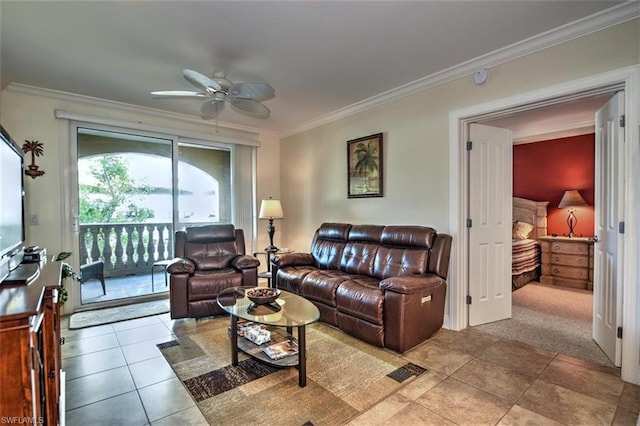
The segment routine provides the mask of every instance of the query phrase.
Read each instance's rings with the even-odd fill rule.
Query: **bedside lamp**
[[[577,190],[566,190],[558,206],[560,208],[569,207],[569,215],[567,219],[567,223],[569,227],[569,233],[568,235],[570,238],[576,236],[573,232],[574,228],[577,223],[577,218],[574,213],[575,211],[574,207],[588,206],[586,202]]]
[[[262,200],[259,215],[259,219],[268,219],[269,223],[266,229],[269,236],[269,246],[265,248],[265,251],[272,252],[279,250],[273,244],[273,237],[275,233],[275,228],[273,225],[273,219],[283,219],[284,216],[280,200],[275,200],[270,197],[266,200]]]

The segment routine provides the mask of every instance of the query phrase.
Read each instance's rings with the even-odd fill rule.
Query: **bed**
[[[539,279],[541,262],[541,252],[537,238],[547,235],[547,206],[549,202],[544,201],[540,202],[517,197],[513,197],[512,258],[512,291],[520,288],[530,282]]]

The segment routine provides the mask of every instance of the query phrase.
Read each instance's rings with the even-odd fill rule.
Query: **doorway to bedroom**
[[[589,311],[590,311],[589,307],[591,307],[591,311],[593,311],[593,303],[589,301],[593,300],[592,296],[588,292],[584,295],[587,302],[585,303],[581,303],[581,306],[586,307],[579,312],[558,308],[559,305],[551,302],[555,296],[552,296],[546,293],[540,293],[539,291],[534,294],[530,294],[526,297],[522,298],[530,302],[533,301],[538,303],[530,304],[526,306],[520,306],[522,301],[519,300],[524,293],[531,293],[532,288],[525,290],[519,290],[519,293],[517,292],[513,294],[513,306],[511,300],[512,299],[511,288],[504,290],[504,289],[489,295],[492,297],[506,301],[508,300],[508,309],[502,318],[507,318],[511,317],[512,310],[510,309],[513,307],[514,314],[514,318],[507,320],[513,322],[515,317],[516,311],[524,310],[529,314],[536,314],[536,312],[540,313],[539,317],[544,316],[544,309],[538,309],[546,303],[549,306],[557,306],[550,310],[554,311],[563,312],[571,312],[567,318],[572,319],[576,319],[582,317],[588,317]],[[531,316],[529,316],[529,319],[525,321],[524,328],[525,329],[521,328],[519,332],[510,333],[513,336],[519,335],[515,340],[522,340],[524,336],[532,334],[534,326],[533,322],[531,322]],[[532,179],[538,184],[546,177],[550,176],[549,169],[549,161],[541,161],[537,166],[539,170],[539,176]],[[583,216],[583,225],[587,225],[586,228],[583,226],[584,231],[583,233],[583,237],[588,237],[594,235],[593,228],[593,215],[590,216],[587,211],[587,214]],[[609,98],[616,92],[610,88],[608,92],[602,93],[593,94],[588,98],[597,98],[596,101],[600,103],[596,106],[601,106]],[[590,167],[591,171],[591,185],[586,185],[588,194],[584,194],[591,200],[591,205],[593,205],[593,189],[594,185],[593,170],[593,160]],[[477,178],[474,177],[472,169],[470,169],[469,176],[471,177],[467,179],[471,181],[470,186],[470,195],[469,199],[470,207],[474,205],[473,199],[478,197],[474,196],[473,186],[476,185],[472,182]],[[561,188],[557,197],[561,198],[565,190],[572,189],[575,184],[576,183],[569,184],[561,179],[557,179],[557,176],[554,183],[557,185],[565,186],[567,185],[572,186],[572,188]],[[555,325],[560,324],[568,326],[562,327],[565,331],[569,329],[568,323],[567,319],[556,318],[555,320],[550,320],[542,321],[542,323],[551,323]],[[559,212],[563,212],[566,216],[566,210],[558,211],[557,207],[560,200],[553,200],[549,210],[555,214],[556,214],[556,222]],[[504,112],[500,112],[502,113],[501,118],[503,121],[508,118],[509,120],[513,120],[518,119],[522,120],[524,116],[523,113],[513,114],[505,118]],[[586,323],[589,330],[585,333],[586,337],[581,338],[586,341],[590,344],[592,344],[592,340],[589,332],[591,328],[590,325],[590,318],[587,318]],[[558,301],[569,299],[576,299],[579,297],[574,294],[572,295],[566,295],[558,297],[557,298]],[[471,136],[470,140],[473,140],[474,148],[476,143],[476,138],[478,138],[473,136],[474,129],[473,131],[474,126],[479,127],[472,123],[470,133],[471,131]],[[538,281],[534,281],[536,289],[541,290],[546,290],[544,284],[542,284]],[[487,119],[483,120],[475,119],[474,122],[489,123],[493,121],[494,125],[496,120]],[[515,162],[511,163],[510,161],[510,167],[513,166],[514,168],[514,186],[515,184],[515,176],[517,175],[516,164]],[[512,171],[508,168],[506,169],[502,169],[504,176],[510,176]],[[492,203],[496,202],[504,204],[505,206],[504,208],[511,208],[510,203],[511,200],[509,200],[509,206],[506,205],[506,202],[499,202],[499,195],[497,200],[492,201]],[[593,155],[594,150],[593,148],[593,144],[590,145],[591,148],[589,150],[589,144],[585,144],[586,150],[591,152],[591,155]],[[542,197],[530,196],[530,198],[535,198],[544,200],[545,199],[552,199],[552,197],[544,196]],[[568,102],[566,102],[557,105],[566,110],[568,106]],[[549,232],[558,235],[562,235],[568,232],[557,231],[555,232]],[[548,290],[552,291],[560,289],[555,286],[549,286]],[[474,241],[472,237],[469,243],[471,246],[470,250],[473,250]],[[481,253],[484,249],[486,253],[490,253],[486,249],[486,243],[479,253]],[[469,257],[469,262],[476,257],[472,253]],[[571,339],[564,338],[559,339],[564,343]],[[496,152],[506,151],[506,149],[498,148]],[[473,212],[469,212],[469,217],[478,217],[474,216]],[[482,324],[482,321],[478,322],[477,320],[473,320],[475,324]],[[469,267],[470,271],[474,270],[473,263]],[[538,338],[535,341],[539,347],[540,346],[540,342]],[[569,158],[566,154],[564,158],[567,163]],[[565,170],[571,171],[572,167],[566,167]],[[471,271],[469,276],[477,276]],[[479,166],[482,167],[487,167],[487,164],[493,164],[484,162],[485,166]],[[568,352],[562,349],[558,349],[559,352]],[[479,300],[474,298],[473,302],[474,304]],[[540,108],[536,108],[538,114],[541,110]],[[473,294],[473,290],[470,289],[469,294]],[[507,127],[503,122],[501,127]],[[533,159],[529,154],[528,159],[529,160]],[[546,299],[546,302],[540,303],[539,302]],[[590,130],[593,135],[593,126]],[[497,321],[498,318],[488,321]],[[595,116],[595,112],[593,112],[591,117]],[[471,165],[473,160],[468,160]],[[474,294],[478,297],[478,291]],[[496,171],[495,173],[500,174],[500,171]],[[470,320],[468,324],[473,325]],[[557,137],[555,138],[549,138],[552,139],[560,139]],[[488,167],[492,170],[495,169],[492,167]],[[568,289],[570,290],[577,291],[576,289]],[[521,110],[527,108],[520,107]],[[614,304],[615,302],[615,292],[614,294]],[[483,300],[480,298],[481,305]],[[516,192],[515,195],[521,195]],[[608,210],[608,208],[599,211]],[[509,281],[509,287],[512,285]],[[551,334],[547,332],[542,334]],[[481,192],[485,188],[481,188]],[[505,191],[495,193],[498,194]],[[582,97],[586,96],[583,93]],[[582,356],[583,360],[586,357]],[[499,302],[502,303],[504,306],[504,302]],[[559,130],[565,130],[564,128]],[[560,156],[562,160],[563,156]],[[584,183],[581,185],[584,187]],[[471,310],[471,306],[468,308]],[[536,305],[538,308],[536,311]],[[471,313],[469,317],[471,319]],[[585,133],[583,130],[582,134]],[[559,141],[554,141],[557,143]],[[489,181],[493,180],[491,178]],[[565,227],[567,226],[565,222]],[[593,255],[591,254],[591,255],[593,259]],[[492,262],[495,264],[497,262]],[[492,291],[490,289],[489,293]],[[597,360],[591,359],[593,361]],[[519,123],[522,125],[522,122]],[[575,173],[575,170],[572,171]],[[493,145],[494,147],[497,145]],[[478,272],[476,269],[476,273]],[[606,360],[606,356],[604,359]],[[475,228],[475,222],[474,225]],[[575,335],[574,338],[575,341]]]
[[[615,349],[608,348],[609,357],[594,340],[593,314],[594,310],[593,270],[595,223],[596,150],[594,124],[595,115],[616,93],[606,93],[484,122],[489,125],[513,130],[513,212],[512,273],[511,318],[478,326],[482,331],[563,353],[601,365],[614,367]],[[570,208],[574,214],[567,218],[566,195],[576,195],[583,206]],[[515,232],[517,225],[528,226],[526,236]]]

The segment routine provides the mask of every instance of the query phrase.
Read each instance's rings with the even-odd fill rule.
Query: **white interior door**
[[[504,319],[511,318],[511,259],[512,205],[512,130],[498,128],[477,124],[470,124],[471,149],[468,149],[469,185],[469,272],[469,325],[473,326]]]
[[[617,337],[617,330],[622,322],[617,307],[621,306],[622,296],[622,258],[621,254],[622,238],[620,231],[623,210],[624,174],[622,156],[624,151],[621,146],[624,141],[624,131],[620,119],[624,112],[624,92],[619,92],[601,109],[596,114],[596,119],[595,216],[596,235],[598,240],[594,245],[594,281],[593,339],[617,367],[621,365],[621,339]]]

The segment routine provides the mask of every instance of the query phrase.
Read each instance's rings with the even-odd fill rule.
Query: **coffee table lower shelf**
[[[242,336],[238,336],[237,331],[232,333],[231,330],[237,330],[237,325],[238,317],[231,315],[231,323],[229,329],[229,334],[231,342],[232,365],[238,365],[238,352],[240,351],[253,358],[272,366],[280,368],[297,368],[299,372],[299,387],[306,387],[306,347],[305,326],[291,327],[268,326],[272,337],[270,341],[260,345],[256,344]],[[272,359],[262,351],[267,347],[286,340],[292,340],[298,343],[298,353],[279,359]],[[297,329],[297,339],[293,337],[293,328]]]
[[[278,359],[273,359],[266,354],[263,350],[272,345],[289,340],[298,341],[291,334],[287,333],[282,329],[277,327],[268,327],[272,337],[270,341],[260,345],[258,345],[243,337],[238,336],[238,349],[246,354],[267,364],[279,367],[297,367],[299,363],[299,353]]]

